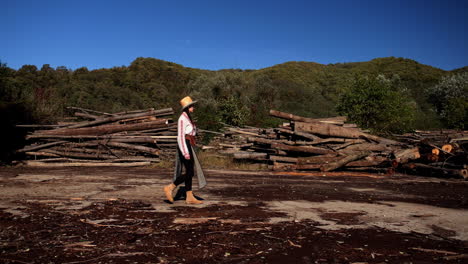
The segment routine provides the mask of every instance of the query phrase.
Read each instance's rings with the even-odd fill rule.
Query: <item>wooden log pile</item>
[[[354,124],[345,124],[346,117],[339,117],[320,119],[315,119],[298,116],[288,113],[270,110],[270,115],[290,121],[276,128],[236,127],[225,127],[225,134],[230,138],[220,139],[217,145],[220,153],[230,155],[235,159],[266,163],[274,170],[284,170],[307,171],[313,170],[327,172],[336,170],[358,172],[370,172],[392,174],[396,171],[409,172],[408,167],[417,168],[415,172],[420,175],[427,175],[428,166],[435,166],[434,162],[439,162],[450,155],[443,151],[442,147],[438,147],[441,151],[438,159],[429,164],[424,160],[427,146],[437,146],[426,141],[417,145],[399,140],[398,141],[370,134],[360,129]],[[443,168],[433,170],[443,177],[451,177],[466,178],[466,151],[463,151],[465,159],[459,158],[462,165],[458,166],[453,170],[448,171]],[[422,162],[426,166],[419,166]],[[432,172],[429,176],[434,176]]]
[[[175,152],[177,127],[170,117],[174,114],[172,108],[139,110],[116,113],[108,113],[74,107],[69,108],[76,111],[75,116],[86,120],[79,122],[69,122],[56,125],[17,125],[21,127],[38,128],[27,136],[27,140],[32,143],[17,151],[26,155],[25,164],[34,166],[145,166],[166,159],[173,159]]]
[[[436,131],[417,131],[396,136],[400,141],[412,146],[414,148],[406,150],[407,153],[400,152],[396,153],[395,166],[403,172],[411,174],[440,177],[461,178],[468,179],[468,131],[446,130],[440,130]]]

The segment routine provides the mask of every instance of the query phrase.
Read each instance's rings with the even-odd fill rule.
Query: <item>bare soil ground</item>
[[[468,181],[398,175],[392,176],[358,177],[342,176],[337,177],[265,172],[259,175],[238,171],[207,170],[208,186],[199,192],[195,181],[195,194],[204,201],[204,205],[190,206],[185,204],[181,188],[173,205],[165,201],[162,186],[171,182],[171,170],[156,168],[78,168],[44,169],[20,167],[0,168],[0,263],[468,263]]]

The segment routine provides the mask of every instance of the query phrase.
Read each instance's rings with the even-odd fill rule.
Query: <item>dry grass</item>
[[[201,164],[204,169],[218,169],[241,170],[264,170],[268,168],[266,164],[257,163],[246,161],[239,161],[235,160],[231,157],[218,154],[214,152],[202,151],[198,153],[198,157]]]
[[[257,163],[249,161],[239,161],[235,160],[231,157],[222,155],[212,151],[199,151],[197,154],[200,163],[203,169],[216,169],[239,170],[251,170],[255,171],[260,170],[264,170],[268,169],[266,164]],[[174,168],[175,165],[173,160],[162,160],[159,162],[151,165],[152,168],[164,168],[169,169]]]

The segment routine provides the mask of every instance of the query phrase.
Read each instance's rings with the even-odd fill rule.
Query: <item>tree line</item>
[[[466,129],[468,80],[466,68],[450,72],[441,70],[406,59],[389,57],[376,59],[368,62],[331,64],[327,65],[307,62],[289,62],[258,70],[246,70],[234,69],[213,71],[190,68],[177,64],[152,58],[137,58],[128,66],[89,70],[85,67],[72,70],[62,66],[54,69],[45,63],[40,69],[33,65],[25,65],[17,70],[8,67],[6,63],[0,62],[0,111],[2,123],[10,126],[21,123],[53,123],[68,115],[66,106],[75,106],[107,112],[115,112],[135,109],[172,107],[178,111],[180,98],[190,95],[199,101],[196,117],[201,127],[214,130],[225,124],[236,125],[273,126],[282,121],[268,116],[269,108],[310,117],[326,117],[346,114],[351,121],[379,133],[408,131],[414,129],[449,128]]]

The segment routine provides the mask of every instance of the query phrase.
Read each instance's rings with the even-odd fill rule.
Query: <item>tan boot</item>
[[[186,203],[189,204],[202,204],[203,202],[199,200],[197,200],[194,196],[192,191],[187,191],[186,194]]]
[[[169,200],[172,204],[174,201],[172,193],[173,191],[176,187],[177,186],[172,183],[168,185],[163,188],[167,199],[168,200]]]

